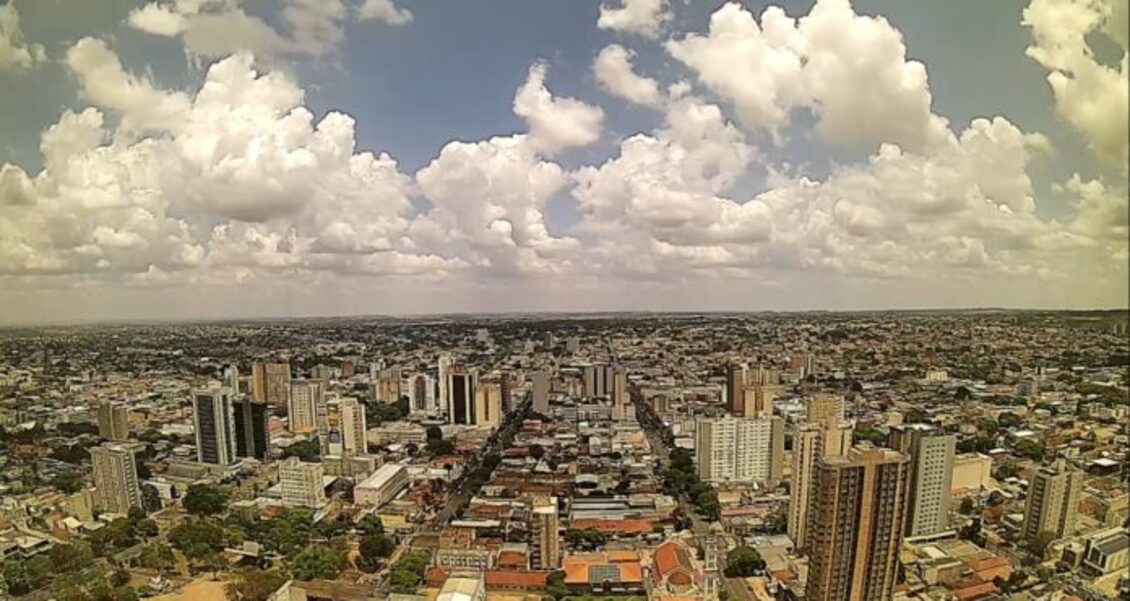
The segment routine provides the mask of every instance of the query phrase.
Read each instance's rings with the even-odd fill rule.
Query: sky
[[[1128,304],[1127,0],[857,1],[511,0],[0,0],[0,324],[458,312],[653,310],[718,311],[1004,307],[1027,308],[1123,308]]]

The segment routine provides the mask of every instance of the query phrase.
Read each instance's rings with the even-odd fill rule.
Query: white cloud
[[[663,101],[658,84],[655,80],[635,74],[631,63],[634,53],[619,45],[613,44],[602,49],[593,63],[593,71],[600,86],[610,93],[634,103],[655,108],[660,106]]]
[[[1129,161],[1128,138],[1130,105],[1128,101],[1128,72],[1127,33],[1127,0],[1032,0],[1023,13],[1024,24],[1032,28],[1034,44],[1027,49],[1027,54],[1049,71],[1047,80],[1053,90],[1058,114],[1083,135],[1094,152],[1125,172]],[[1088,40],[1089,36],[1107,36],[1120,47],[1122,54],[1117,66],[1104,65],[1097,60]]]
[[[672,17],[667,0],[620,0],[620,7],[618,8],[602,4],[597,24],[599,28],[639,35],[647,38],[654,39],[658,37],[662,28]]]
[[[155,35],[182,38],[186,51],[193,56],[206,59],[216,59],[243,52],[264,60],[286,55],[304,55],[318,59],[334,55],[344,39],[344,25],[348,12],[342,0],[284,0],[280,20],[286,24],[286,32],[281,32],[259,17],[248,13],[240,7],[238,0],[177,0],[173,2],[151,2],[132,11],[127,20],[129,27]]]
[[[514,113],[526,121],[530,129],[531,143],[540,150],[551,154],[559,150],[589,145],[599,139],[604,119],[603,111],[598,107],[590,105],[571,97],[556,97],[545,87],[546,65],[539,63],[530,67],[526,81],[517,91],[513,103]]]
[[[25,42],[19,22],[19,15],[14,3],[10,2],[0,7],[0,72],[7,71],[19,71],[28,69],[39,63],[46,61],[46,55],[43,46],[39,44],[29,44]]]
[[[666,42],[669,54],[692,69],[703,84],[734,105],[742,121],[753,130],[764,130],[776,137],[798,107],[811,109],[817,117],[817,132],[824,141],[846,144],[896,143],[906,148],[921,149],[944,142],[949,134],[945,120],[933,114],[925,67],[920,62],[907,60],[902,35],[883,18],[856,15],[847,0],[819,0],[808,15],[796,21],[775,5],[766,9],[759,20],[738,4],[728,3],[711,16],[709,35],[694,34]]]
[[[390,25],[403,25],[409,23],[413,20],[413,16],[411,12],[407,10],[396,6],[393,0],[366,0],[357,10],[358,19],[363,21],[366,20],[377,20],[382,21]]]
[[[164,6],[156,2],[151,2],[131,11],[127,20],[128,25],[132,28],[152,34],[168,37],[175,37],[184,31],[188,25],[188,17],[169,6]]]
[[[184,94],[164,92],[156,89],[145,80],[134,76],[125,71],[119,59],[101,39],[84,38],[67,51],[66,63],[79,79],[85,97],[100,107],[113,109],[121,114],[126,129],[165,129],[175,126],[183,117],[188,107],[188,99]]]

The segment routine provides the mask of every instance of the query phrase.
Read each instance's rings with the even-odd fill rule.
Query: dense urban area
[[[150,325],[135,324],[0,330],[0,596],[29,601],[183,601],[526,600],[704,601],[1069,600],[1130,599],[1128,516],[1128,345],[1126,312],[983,312],[447,316],[424,319],[355,318]]]

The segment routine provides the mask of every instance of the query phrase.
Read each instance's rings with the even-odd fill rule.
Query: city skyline
[[[534,6],[394,0],[66,2],[13,0],[0,10],[0,120],[0,322],[11,324],[129,320],[500,312],[971,308],[1124,308],[1127,304],[1127,32],[1124,0],[931,3],[906,7],[879,0],[673,4],[664,0],[590,1]]]

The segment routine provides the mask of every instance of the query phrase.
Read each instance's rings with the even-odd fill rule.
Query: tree
[[[562,571],[553,571],[547,577],[546,592],[554,598],[559,601],[564,597],[570,593],[565,583],[565,573]]]
[[[545,452],[543,448],[539,445],[537,443],[529,445],[528,450],[529,456],[536,460],[540,460],[544,456]]]
[[[71,471],[67,471],[60,474],[52,481],[52,485],[58,490],[66,494],[72,494],[82,489],[84,482],[81,474]]]
[[[162,504],[159,492],[153,484],[142,484],[141,488],[143,507],[146,513],[152,513],[158,511],[162,508]]]
[[[56,573],[76,572],[88,566],[92,563],[94,555],[90,546],[84,543],[63,543],[53,546],[49,552],[49,556]]]
[[[329,579],[335,578],[345,566],[345,559],[340,552],[325,545],[314,545],[306,547],[296,555],[290,563],[290,570],[296,580]]]
[[[430,443],[433,440],[437,441],[443,439],[442,429],[438,426],[431,425],[426,428],[426,442]]]
[[[727,555],[725,574],[728,577],[749,577],[759,575],[765,572],[766,563],[755,549],[749,546],[741,545],[730,551]]]
[[[375,572],[384,559],[390,556],[395,549],[396,545],[391,539],[383,534],[371,534],[362,538],[359,544],[359,552],[358,567],[364,571],[369,572]]]
[[[207,519],[192,519],[179,524],[169,532],[168,540],[173,547],[183,552],[188,559],[196,561],[206,560],[210,555],[222,549],[224,544],[224,531],[219,525]]]
[[[423,582],[425,571],[430,561],[430,555],[424,551],[414,551],[403,557],[391,568],[388,581],[391,592],[409,594],[415,592],[419,585]]]
[[[310,439],[293,443],[284,449],[282,455],[283,458],[298,457],[301,461],[311,463],[321,461],[321,448],[318,438],[315,437]]]
[[[191,514],[203,516],[219,514],[227,507],[227,493],[215,485],[193,484],[188,489],[182,501],[185,510]]]
[[[128,571],[119,568],[112,572],[109,579],[110,584],[114,587],[121,587],[127,585],[130,580],[130,575]]]
[[[229,581],[225,587],[226,598],[232,601],[264,601],[287,581],[287,576],[278,570],[249,570],[239,572],[234,579]]]
[[[1023,424],[1023,420],[1017,415],[1011,412],[1006,411],[998,415],[997,422],[1001,428],[1010,429],[1019,427]]]
[[[151,543],[146,545],[141,549],[138,560],[141,566],[149,569],[158,570],[163,570],[172,566],[175,560],[174,556],[171,550],[167,545],[155,543]]]
[[[384,530],[383,523],[379,517],[373,514],[369,514],[362,518],[357,524],[357,528],[367,535],[380,534],[384,534]]]

